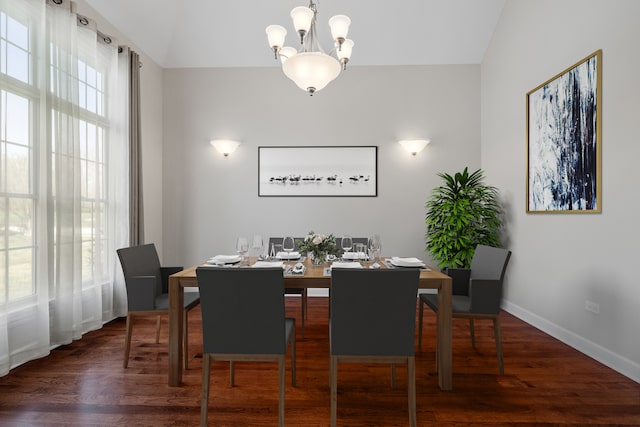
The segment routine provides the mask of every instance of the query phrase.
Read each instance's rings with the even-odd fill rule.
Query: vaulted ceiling
[[[265,29],[269,24],[280,24],[288,30],[286,44],[297,48],[297,37],[288,12],[296,6],[308,6],[307,0],[85,0],[88,4],[125,35],[141,50],[164,68],[278,66],[268,46]],[[506,0],[316,0],[318,12],[318,36],[324,49],[328,51],[332,45],[327,20],[335,14],[346,14],[352,21],[348,37],[356,42],[349,66],[394,65],[468,64],[481,63]]]

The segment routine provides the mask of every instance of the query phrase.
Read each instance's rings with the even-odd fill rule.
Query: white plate
[[[243,258],[239,255],[216,255],[208,260],[207,263],[210,264],[218,265],[229,264],[234,264],[240,262]]]
[[[283,268],[285,264],[281,261],[256,261],[252,266],[252,267],[257,268],[276,268],[278,267]]]
[[[283,251],[284,252],[279,252],[276,254],[276,258],[283,260],[295,260],[300,258],[301,257],[300,253],[296,251],[288,253]]]
[[[425,265],[423,261],[419,259],[415,258],[407,258],[393,257],[392,259],[391,257],[391,262],[394,266],[403,267],[425,267]]]
[[[362,268],[362,265],[358,262],[346,262],[336,261],[332,263],[331,268]]]
[[[343,256],[343,259],[348,260],[346,259],[355,260],[366,260],[368,259],[367,255],[363,252],[344,252]]]

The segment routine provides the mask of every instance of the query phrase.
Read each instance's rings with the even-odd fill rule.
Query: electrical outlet
[[[586,310],[595,314],[599,314],[599,304],[596,303],[588,300],[586,300],[585,303],[585,310]]]

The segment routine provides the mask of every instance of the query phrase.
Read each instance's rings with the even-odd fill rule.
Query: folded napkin
[[[367,260],[368,258],[367,254],[363,252],[344,252],[343,257],[343,259],[351,259],[356,260],[360,259],[363,260]]]
[[[293,251],[289,253],[282,251],[283,252],[278,252],[275,257],[282,260],[286,259],[290,260],[299,259],[301,255],[298,251],[293,252]]]
[[[239,262],[243,259],[240,255],[217,255],[207,260],[207,264],[221,265],[222,264],[231,264]]]
[[[425,265],[423,261],[419,259],[411,257],[409,258],[393,257],[391,258],[391,262],[394,266],[403,267],[425,267]]]
[[[257,268],[274,268],[278,267],[283,268],[285,264],[281,261],[275,261],[271,262],[267,261],[256,261],[252,266],[252,267]]]
[[[358,262],[352,262],[336,261],[332,263],[331,268],[362,268],[362,265]]]

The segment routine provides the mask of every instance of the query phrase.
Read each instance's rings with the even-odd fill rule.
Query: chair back
[[[270,253],[271,247],[273,245],[282,245],[284,238],[282,237],[271,237],[269,238],[268,249],[268,253]],[[299,250],[299,246],[302,241],[304,241],[304,238],[296,237],[294,237],[295,246],[294,251],[298,251]]]
[[[470,300],[469,312],[474,313],[495,314],[499,312],[502,298],[503,285],[503,281],[506,270],[511,254],[509,250],[501,248],[496,248],[482,245],[478,245],[474,254],[471,265],[470,284],[469,296]]]
[[[330,355],[397,356],[414,356],[414,341],[416,306],[416,298],[419,280],[419,269],[332,269],[330,304]]]
[[[162,284],[161,266],[154,243],[118,249],[117,252],[121,264],[126,285],[128,289],[132,284],[132,277],[149,276],[155,277],[155,295],[159,295],[163,293]]]
[[[203,352],[219,354],[285,354],[286,348],[283,268],[217,268],[203,267],[196,270],[202,314]]]
[[[497,280],[501,281],[503,280],[507,265],[511,255],[510,251],[502,248],[498,248],[482,245],[477,245],[470,267],[471,271],[470,279]]]

